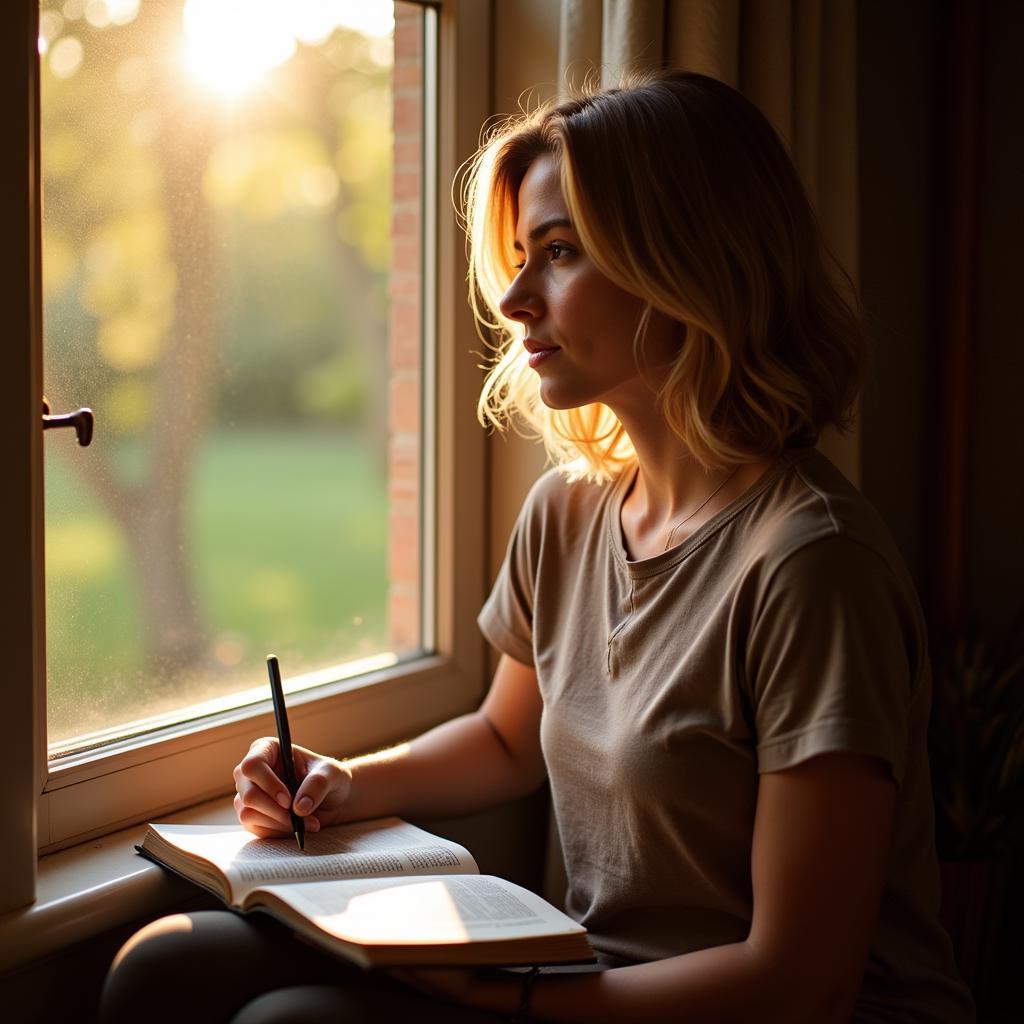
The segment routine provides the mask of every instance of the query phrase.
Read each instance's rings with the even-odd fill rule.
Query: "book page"
[[[584,928],[532,892],[498,877],[479,875],[453,875],[416,878],[394,878],[385,882],[369,880],[347,880],[314,885],[266,886],[250,894],[250,905],[285,903],[329,935],[366,945],[427,945],[583,933]]]
[[[262,840],[240,826],[150,825],[151,829],[170,845],[218,866],[230,880],[233,896],[239,901],[248,890],[263,883],[363,877],[477,872],[473,857],[460,845],[427,832],[396,817],[332,827],[306,836],[304,852],[297,849],[293,836]]]

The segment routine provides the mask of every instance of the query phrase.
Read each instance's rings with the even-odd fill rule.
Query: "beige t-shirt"
[[[544,704],[541,737],[568,877],[567,912],[588,928],[596,950],[633,962],[658,959],[747,938],[752,915],[751,854],[758,773],[781,770],[826,751],[852,751],[883,758],[898,786],[891,854],[881,908],[855,1018],[858,1022],[930,1022],[952,1024],[974,1020],[970,997],[955,973],[949,940],[937,922],[939,891],[926,746],[930,683],[923,619],[910,577],[880,517],[824,456],[810,448],[788,450],[757,483],[678,546],[656,557],[630,562],[622,541],[620,509],[635,468],[608,485],[568,481],[555,469],[541,476],[523,506],[495,586],[478,620],[483,633],[500,651],[536,668]]]

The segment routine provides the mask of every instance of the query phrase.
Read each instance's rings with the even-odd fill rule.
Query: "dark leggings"
[[[134,935],[119,952],[104,984],[99,1019],[104,1024],[145,1020],[150,1024],[345,1024],[414,1021],[425,1024],[491,1024],[503,1018],[439,1001],[405,988],[380,972],[364,972],[297,940],[289,930],[261,914],[242,916],[226,910],[167,916],[147,926]]]

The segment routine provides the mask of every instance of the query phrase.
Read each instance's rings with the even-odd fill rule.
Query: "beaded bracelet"
[[[509,1019],[510,1024],[525,1024],[531,1020],[530,1002],[534,983],[539,971],[539,967],[535,965],[522,975],[519,1006]]]

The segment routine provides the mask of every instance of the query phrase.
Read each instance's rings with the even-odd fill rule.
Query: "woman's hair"
[[[528,366],[521,325],[501,315],[498,302],[515,276],[520,257],[514,250],[519,187],[531,163],[547,153],[556,160],[570,218],[590,259],[611,282],[646,301],[632,342],[639,367],[669,425],[705,467],[742,462],[777,453],[790,441],[815,437],[826,424],[846,428],[864,369],[866,346],[857,317],[838,289],[827,266],[853,290],[850,280],[824,244],[816,219],[787,151],[766,118],[738,92],[716,80],[694,73],[666,72],[633,76],[620,88],[589,92],[505,123],[490,134],[469,166],[463,189],[470,255],[470,299],[479,323],[495,337],[494,356],[477,406],[481,422],[505,429],[518,415],[542,438],[552,459],[578,475],[608,480],[635,457],[630,440],[612,410],[600,403],[564,411],[543,406],[537,376]],[[645,356],[646,326],[653,309],[679,322],[678,349],[670,365],[654,368]]]

